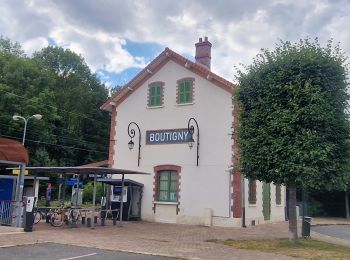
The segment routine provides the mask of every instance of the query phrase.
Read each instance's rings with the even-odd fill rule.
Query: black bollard
[[[91,219],[89,216],[87,219],[87,227],[91,227]]]

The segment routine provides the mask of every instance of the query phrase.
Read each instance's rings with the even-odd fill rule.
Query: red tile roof
[[[14,162],[23,163],[28,164],[29,160],[28,152],[27,151],[24,146],[20,142],[10,139],[4,138],[0,138],[0,160]]]
[[[215,85],[231,93],[238,88],[238,86],[212,72],[203,66],[197,63],[191,61],[168,48],[164,48],[166,49],[160,54],[142,70],[131,80],[123,87],[117,90],[100,108],[104,110],[111,111],[111,106],[117,106],[124,100],[134,91],[139,87],[148,79],[161,68],[170,60],[171,60],[186,68],[196,74],[210,81]]]

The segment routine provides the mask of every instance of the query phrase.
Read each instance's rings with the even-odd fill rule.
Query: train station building
[[[141,216],[143,220],[158,222],[214,226],[233,226],[254,225],[274,221],[285,220],[285,187],[255,180],[248,180],[241,175],[237,166],[238,152],[235,132],[238,122],[235,103],[233,97],[238,86],[211,71],[211,44],[206,36],[195,44],[195,62],[190,60],[167,48],[122,88],[115,92],[112,97],[100,107],[111,113],[111,119],[109,159],[109,167],[120,168],[153,173],[149,175],[132,175],[133,180],[144,185],[142,197]]]

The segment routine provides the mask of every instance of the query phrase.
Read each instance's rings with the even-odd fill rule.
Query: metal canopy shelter
[[[16,201],[16,214],[15,227],[21,227],[22,223],[21,214],[21,205],[24,183],[24,177],[23,179],[26,164],[28,164],[29,158],[28,153],[23,144],[17,141],[10,139],[4,138],[0,138],[0,167],[13,166],[17,166],[20,168],[20,172],[17,177],[15,201]]]
[[[87,167],[81,166],[79,167],[27,167],[26,169],[33,173],[45,173],[58,174],[56,173],[63,174],[70,174],[87,175],[94,174],[93,202],[93,210],[95,210],[96,202],[96,189],[97,175],[108,174],[117,174],[122,175],[122,190],[124,186],[124,180],[125,174],[134,175],[140,175],[138,174],[147,175],[152,173],[141,172],[132,170],[114,168],[94,167]],[[122,223],[123,203],[123,192],[121,195],[119,222],[120,225]],[[91,221],[92,227],[94,229],[94,221]]]

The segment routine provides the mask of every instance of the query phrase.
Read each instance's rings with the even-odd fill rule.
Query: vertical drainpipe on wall
[[[241,180],[242,184],[242,227],[245,228],[246,228],[245,217],[245,179],[243,175],[242,176]]]

